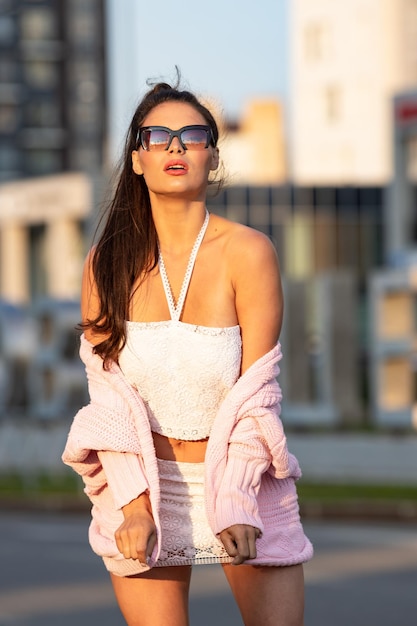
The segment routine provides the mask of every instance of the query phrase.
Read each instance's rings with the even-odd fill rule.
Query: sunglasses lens
[[[144,148],[149,151],[158,150],[164,150],[169,142],[169,132],[165,130],[157,129],[147,129],[142,131],[141,137],[142,139],[142,143]]]
[[[171,144],[174,137],[180,137],[180,142],[184,149],[198,150],[202,150],[207,148],[210,142],[210,127],[198,126],[187,126],[177,131],[172,131],[163,127],[144,127],[140,129],[140,141],[143,148],[148,151],[161,151],[167,149]]]
[[[208,135],[206,130],[201,128],[188,128],[181,132],[181,138],[182,142],[187,149],[198,150],[202,150],[207,147],[207,143]]]

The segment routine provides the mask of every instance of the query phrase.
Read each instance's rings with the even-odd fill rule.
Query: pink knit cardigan
[[[233,524],[247,524],[260,528],[262,535],[257,541],[257,557],[248,563],[262,565],[290,565],[306,561],[312,557],[313,549],[303,531],[299,516],[295,480],[302,476],[296,458],[289,453],[280,417],[281,391],[276,379],[279,372],[278,362],[281,358],[280,344],[258,360],[239,378],[224,400],[214,421],[205,456],[205,497],[207,517],[212,531],[216,535]],[[133,493],[138,483],[148,488],[158,539],[149,564],[151,568],[158,559],[161,547],[159,512],[160,493],[157,461],[146,408],[138,392],[130,385],[117,365],[113,364],[109,371],[103,370],[103,360],[93,352],[93,347],[82,335],[80,355],[86,367],[91,402],[77,413],[72,424],[62,459],[83,477],[86,492],[93,504],[89,537],[93,550],[102,557],[108,570],[122,576],[143,572],[145,568],[136,560],[125,558],[118,552],[113,533],[124,520],[119,502],[124,500],[122,491]],[[114,456],[122,474],[121,481],[111,489],[99,457],[102,450],[129,454],[136,461],[131,471],[123,460],[124,454]]]

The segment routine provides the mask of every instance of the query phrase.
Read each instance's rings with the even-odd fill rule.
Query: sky
[[[110,154],[119,152],[122,139],[137,103],[147,88],[146,79],[175,79],[175,64],[180,67],[183,85],[196,93],[214,100],[219,104],[225,118],[236,119],[241,115],[247,100],[256,97],[275,97],[284,99],[288,89],[288,41],[287,36],[288,0],[213,0],[202,2],[195,0],[182,0],[178,2],[163,0],[107,0],[108,51],[110,100]]]

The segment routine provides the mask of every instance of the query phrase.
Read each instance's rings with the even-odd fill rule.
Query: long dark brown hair
[[[94,351],[103,358],[106,370],[113,361],[117,362],[119,354],[126,341],[126,327],[125,323],[129,316],[129,309],[135,283],[143,279],[158,264],[158,239],[152,215],[148,189],[143,176],[135,174],[132,168],[132,151],[137,149],[137,133],[147,115],[157,106],[166,102],[180,102],[190,104],[201,114],[212,129],[216,146],[219,134],[215,119],[208,109],[189,91],[179,89],[179,76],[177,84],[172,86],[164,82],[155,84],[145,95],[135,111],[127,134],[115,190],[104,217],[105,221],[92,256],[92,269],[99,296],[99,313],[95,319],[84,320],[80,325],[80,329],[90,329],[95,333],[106,335],[106,338],[95,346]]]

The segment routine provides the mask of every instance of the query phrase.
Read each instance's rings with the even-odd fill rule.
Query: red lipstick
[[[182,175],[186,174],[188,170],[188,166],[186,162],[180,159],[174,159],[167,162],[164,167],[164,171],[169,174],[175,176]]]

